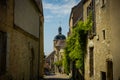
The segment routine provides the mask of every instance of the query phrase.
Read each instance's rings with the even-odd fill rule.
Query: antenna
[[[62,33],[61,22],[61,20],[59,23],[60,25],[58,29],[58,33],[61,34]]]
[[[61,25],[61,21],[59,21],[60,27]]]

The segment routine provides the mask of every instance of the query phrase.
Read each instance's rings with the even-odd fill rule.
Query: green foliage
[[[67,44],[65,50],[65,57],[66,63],[64,65],[65,69],[68,69],[68,65],[69,61],[66,60],[69,60],[74,61],[76,66],[76,68],[83,70],[84,56],[86,52],[86,46],[87,42],[86,44],[87,40],[86,42],[87,38],[87,32],[92,29],[92,16],[89,16],[87,20],[88,21],[82,22],[84,21],[79,21],[76,26],[74,26],[72,33],[67,39],[66,42]]]
[[[53,64],[56,65],[57,67],[62,66],[62,60],[58,61],[57,61]]]
[[[69,55],[64,53],[63,56],[62,61],[64,62],[62,63],[66,74],[69,74],[70,70],[69,72],[70,65],[69,67],[69,58],[68,57]],[[66,50],[65,51],[66,53]]]
[[[81,66],[84,65],[81,63],[84,63],[80,60],[76,60],[76,65],[75,63],[76,68],[79,68],[77,69],[82,68]]]

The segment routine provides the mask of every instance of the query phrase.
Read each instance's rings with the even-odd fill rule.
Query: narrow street
[[[46,75],[44,76],[44,80],[71,80],[68,78],[70,77],[64,74],[49,74],[51,75]]]
[[[0,0],[0,80],[120,80],[120,8],[120,0]]]

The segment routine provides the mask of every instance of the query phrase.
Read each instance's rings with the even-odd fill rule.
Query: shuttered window
[[[92,29],[93,30],[89,31],[89,34],[91,34],[95,35],[96,34],[96,30],[95,19],[95,5],[94,7],[95,3],[94,5],[94,0],[92,0],[88,7],[87,8],[87,16],[89,16],[91,12],[92,16],[92,20],[93,24]]]

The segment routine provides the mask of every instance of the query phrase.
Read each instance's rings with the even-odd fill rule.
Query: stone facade
[[[104,5],[103,7],[102,0],[98,0],[94,2],[96,3],[92,5],[93,7],[93,11],[95,18],[94,16],[95,20],[94,22],[96,29],[96,36],[92,36],[94,37],[91,39],[88,38],[87,54],[85,60],[85,80],[101,80],[106,79],[111,80],[107,78],[106,78],[108,73],[113,74],[109,72],[107,70],[108,65],[107,64],[108,61],[112,61],[112,55],[110,47],[111,43],[111,32],[110,25],[108,19],[109,21],[109,13],[110,15],[109,9],[110,7],[108,2],[106,1],[104,2],[108,4],[105,4],[105,8]],[[88,6],[92,3],[92,0],[87,0],[89,1],[85,2],[84,7],[84,20],[88,19],[87,18],[87,13],[88,15],[87,10]],[[110,75],[111,77],[112,80],[112,75]],[[90,49],[93,48],[92,50]],[[112,71],[112,68],[111,69]]]
[[[34,80],[32,79],[37,80],[39,76],[39,73],[42,73],[38,71],[40,70],[39,67],[40,63],[39,63],[41,60],[40,56],[43,56],[40,54],[43,54],[43,36],[39,38],[39,36],[36,37],[37,36],[29,31],[32,31],[28,29],[26,30],[20,27],[23,27],[15,24],[15,20],[16,20],[14,15],[15,13],[15,6],[14,0],[1,0],[0,5],[0,33],[5,33],[6,35],[6,49],[5,47],[6,57],[5,55],[6,60],[4,62],[6,63],[1,66],[5,65],[4,66],[6,67],[4,72],[0,75],[0,80],[11,80],[9,79],[16,80]],[[35,8],[40,10],[34,12],[37,13],[38,17],[39,19],[40,17],[40,22],[38,22],[38,27],[42,27],[42,29],[39,28],[41,32],[38,32],[38,35],[39,35],[39,33],[43,33],[43,16],[42,5],[38,8],[36,3],[33,1],[31,5],[32,7],[33,5],[33,11],[34,9]],[[40,44],[40,40],[42,40],[42,44]],[[24,17],[26,17],[26,18],[30,15]],[[40,46],[42,47],[40,50]],[[2,51],[0,51],[1,53],[2,55]],[[41,35],[43,35],[44,34],[40,34]],[[41,1],[40,3],[42,4]],[[2,36],[1,39],[2,41]],[[24,4],[23,6],[25,6]],[[26,14],[28,14],[27,12]],[[29,28],[28,26],[27,28]],[[34,17],[34,14],[33,15]],[[27,24],[26,25],[27,27]]]
[[[110,50],[112,50],[113,60],[113,80],[120,80],[120,68],[119,70],[120,64],[119,65],[120,58],[120,53],[119,55],[120,52],[120,48],[119,50],[120,45],[119,41],[120,39],[120,35],[119,37],[120,33],[119,34],[120,30],[120,26],[119,28],[120,20],[120,16],[117,15],[120,15],[120,9],[119,11],[120,4],[119,6],[120,1],[118,0],[113,0],[115,1],[112,0],[110,1],[108,1],[108,2],[110,6],[110,21],[108,20],[110,24],[111,30],[112,35],[111,44]]]
[[[49,64],[44,67],[47,68],[52,72],[56,71],[54,69],[54,59],[55,51],[52,51],[45,59],[45,64]]]
[[[120,67],[119,62],[120,58],[119,51],[120,53],[119,46],[120,48],[119,39],[120,39],[119,35],[120,27],[119,29],[120,18],[118,15],[120,14],[119,5],[118,3],[120,2],[119,0],[86,0],[82,0],[83,4],[83,20],[86,21],[88,16],[90,12],[91,11],[92,11],[92,15],[93,25],[92,29],[91,34],[88,34],[87,46],[86,51],[87,49],[87,52],[84,59],[84,74],[85,80],[119,80],[120,78],[120,72],[118,68]],[[75,20],[78,19],[80,17],[76,15],[74,15],[78,17],[75,19],[73,15],[78,13],[79,12],[75,11],[76,5],[74,8],[73,6],[71,13],[69,21],[70,30],[69,33],[70,34],[72,33],[72,29],[77,21]],[[79,9],[80,10],[81,10],[80,6]]]
[[[69,32],[68,36],[70,36],[72,33],[73,28],[74,28],[79,21],[83,21],[83,1],[80,1],[78,4],[73,7],[72,7],[69,20],[69,30],[68,34]],[[83,76],[79,73],[78,69],[75,68],[75,66],[74,62],[71,61],[70,64],[70,74],[75,80],[78,76],[81,77],[82,80]]]
[[[73,27],[77,24],[78,21],[83,20],[83,4],[81,0],[77,5],[72,8],[71,11],[69,21],[69,34],[73,33],[72,32]]]
[[[116,15],[115,14],[120,12],[120,10],[117,10],[118,11],[114,12],[114,7],[117,9],[118,9],[118,4],[114,3],[117,2],[119,3],[119,1],[101,0],[95,0],[95,3],[93,4],[94,10],[93,10],[95,18],[94,20],[96,29],[96,33],[95,37],[94,34],[92,39],[88,39],[87,54],[85,58],[85,80],[119,80],[119,68],[117,72],[116,69],[120,65],[116,63],[118,63],[119,57],[114,57],[115,55],[119,56],[118,54],[119,50],[118,52],[113,52],[119,49],[117,49],[117,48],[119,44],[117,43],[113,43],[117,41],[114,41],[114,39],[120,39],[113,33],[117,31],[114,26],[114,29],[113,27],[116,22],[116,28],[118,28],[117,26],[119,25],[117,21],[119,21],[120,19],[119,17],[117,17],[115,18]],[[84,4],[84,22],[87,18],[87,8],[90,4],[93,1],[91,0],[87,0]],[[116,49],[115,47],[116,45]],[[113,21],[114,20],[116,21]],[[94,49],[91,49],[92,48]]]

